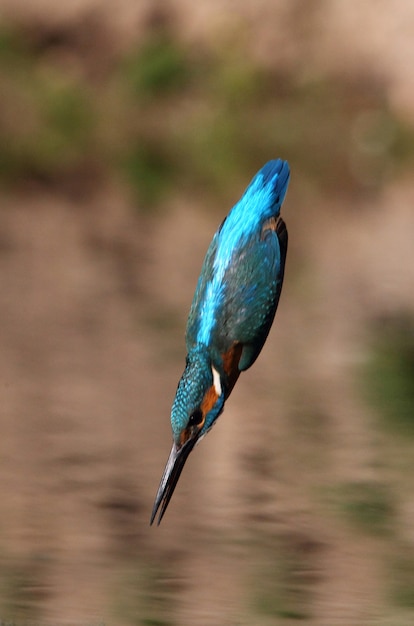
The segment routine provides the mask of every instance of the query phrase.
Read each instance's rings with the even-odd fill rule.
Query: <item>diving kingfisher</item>
[[[164,515],[189,454],[216,422],[241,372],[247,370],[256,360],[265,342],[274,318],[282,289],[288,240],[286,225],[280,215],[280,209],[287,190],[290,174],[288,162],[277,158],[265,164],[252,180],[241,198],[233,207],[216,232],[208,249],[197,284],[187,323],[186,336],[187,357],[185,369],[178,385],[171,413],[173,444],[156,496],[151,518],[151,525],[159,510],[158,525]]]

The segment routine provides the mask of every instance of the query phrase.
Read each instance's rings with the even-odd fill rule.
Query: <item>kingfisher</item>
[[[155,500],[150,525],[158,514],[158,525],[163,517],[174,491],[186,461],[194,447],[210,430],[217,420],[241,373],[252,366],[262,349],[272,325],[282,289],[288,241],[287,227],[279,214],[290,179],[290,169],[287,161],[276,159],[266,163],[253,178],[241,198],[233,207],[216,232],[207,251],[197,284],[187,323],[186,334],[187,357],[184,371],[178,385],[171,412],[173,442]]]

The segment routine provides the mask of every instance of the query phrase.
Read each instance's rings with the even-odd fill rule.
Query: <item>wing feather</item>
[[[224,276],[224,303],[219,312],[213,332],[213,344],[219,347],[221,353],[226,353],[234,343],[242,343],[243,349],[239,364],[240,371],[248,369],[257,358],[265,342],[274,318],[279,300],[283,282],[288,236],[285,224],[280,217],[275,225],[264,229],[260,235],[252,236],[235,255]]]

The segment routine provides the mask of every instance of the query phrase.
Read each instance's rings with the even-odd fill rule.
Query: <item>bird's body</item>
[[[151,524],[160,506],[159,523],[167,507],[185,462],[194,446],[211,428],[220,414],[240,374],[254,363],[265,342],[275,315],[282,287],[288,239],[286,227],[280,215],[280,208],[287,189],[290,174],[287,162],[278,159],[269,162],[256,174],[240,200],[232,209],[215,234],[207,252],[197,285],[187,322],[186,339],[187,354],[186,367],[178,386],[171,414],[173,445],[155,501]]]

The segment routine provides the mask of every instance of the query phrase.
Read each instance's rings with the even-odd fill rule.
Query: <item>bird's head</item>
[[[186,367],[178,385],[171,413],[171,422],[173,434],[173,445],[160,483],[151,518],[152,523],[159,509],[158,525],[165,512],[188,456],[196,444],[211,428],[223,409],[225,396],[220,375],[211,363],[210,358],[200,350],[194,350],[187,355]]]

